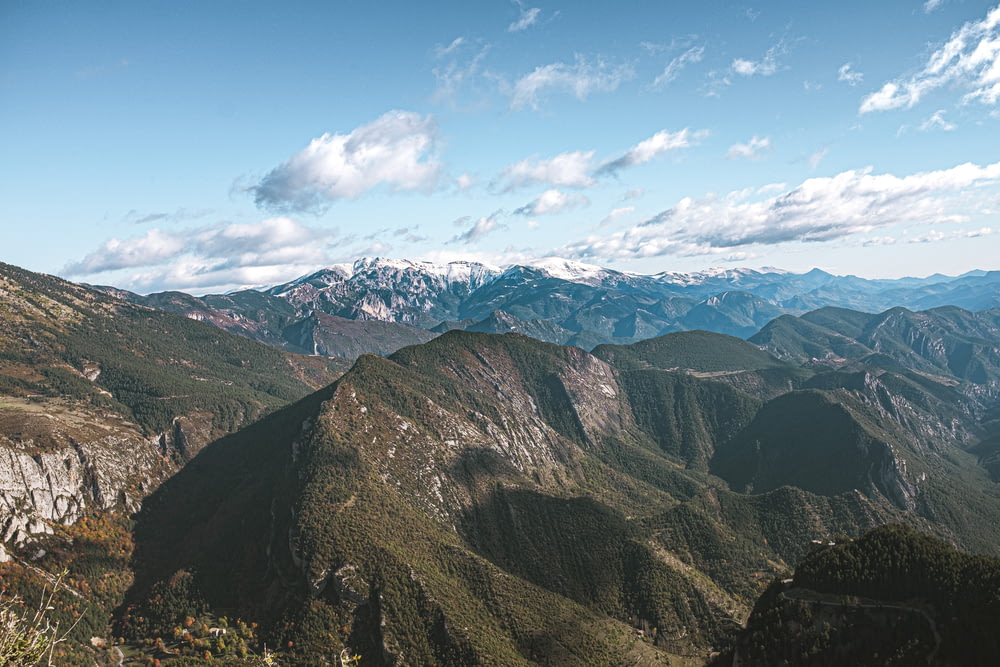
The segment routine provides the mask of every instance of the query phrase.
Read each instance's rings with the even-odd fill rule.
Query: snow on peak
[[[366,257],[358,260],[354,263],[352,278],[369,270],[399,273],[412,272],[428,275],[441,280],[449,284],[456,283],[463,283],[477,287],[490,281],[501,273],[501,269],[477,262],[455,261],[443,264],[426,261],[375,257],[371,258]]]
[[[660,282],[685,286],[700,285],[712,280],[722,280],[736,285],[744,278],[761,274],[761,272],[748,268],[736,268],[712,267],[702,271],[689,273],[665,271],[652,276]],[[778,270],[771,270],[772,273]]]
[[[571,282],[597,284],[609,276],[612,272],[602,267],[557,257],[547,257],[527,262],[525,265],[543,272],[549,276]]]

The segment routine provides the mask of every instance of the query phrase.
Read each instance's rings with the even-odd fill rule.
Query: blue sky
[[[1000,267],[1000,5],[969,0],[816,3],[516,2],[63,2],[0,0],[0,217],[4,232],[2,261],[76,280],[148,292],[174,288],[199,293],[281,282],[329,264],[376,256],[443,261],[470,259],[501,265],[553,255],[640,273],[742,266],[889,277]]]

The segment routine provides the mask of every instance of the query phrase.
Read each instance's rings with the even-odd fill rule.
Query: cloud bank
[[[923,224],[964,221],[1000,199],[995,191],[989,196],[979,193],[978,203],[969,205],[962,190],[1000,184],[1000,162],[984,166],[968,163],[944,170],[925,172],[899,177],[889,174],[873,174],[870,168],[843,172],[834,176],[809,179],[793,188],[771,196],[772,188],[736,191],[724,196],[709,195],[701,199],[684,198],[673,207],[629,229],[606,236],[595,235],[563,247],[556,252],[565,256],[582,259],[624,260],[672,254],[687,255],[720,253],[757,245],[774,245],[789,242],[809,242],[830,241],[898,223]]]
[[[62,271],[69,276],[93,276],[114,271],[132,269],[138,270],[129,279],[129,288],[139,290],[163,289],[167,285],[174,289],[227,288],[234,286],[263,284],[275,279],[279,282],[299,274],[299,270],[328,263],[327,248],[337,236],[336,231],[306,227],[287,217],[276,217],[253,223],[228,224],[167,232],[153,228],[140,236],[128,239],[110,239],[79,261],[68,264]]]

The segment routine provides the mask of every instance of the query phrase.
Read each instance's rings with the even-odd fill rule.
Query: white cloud
[[[759,61],[755,61],[742,58],[738,58],[734,59],[731,65],[731,69],[736,73],[746,77],[751,77],[756,75],[765,76],[770,76],[777,72],[779,66],[778,58],[788,52],[784,39],[767,50],[763,58]]]
[[[622,169],[648,162],[666,153],[695,145],[709,133],[703,130],[693,131],[686,128],[676,132],[662,130],[625,151],[621,156],[597,165],[594,160],[595,151],[576,151],[563,153],[547,159],[528,158],[507,166],[491,184],[491,189],[507,192],[520,188],[538,184],[564,187],[587,188],[596,185],[595,177],[613,175]]]
[[[541,160],[525,159],[505,167],[493,186],[505,193],[518,188],[539,184],[547,184],[558,186],[584,188],[592,186],[595,182],[590,173],[594,167],[593,160],[595,151],[575,151],[560,154],[552,158]]]
[[[508,26],[508,32],[515,32],[522,31],[535,24],[539,18],[540,8],[525,8],[522,3],[517,2],[520,9],[520,14],[519,19]]]
[[[944,0],[926,0],[923,6],[924,13],[930,13],[942,5]]]
[[[851,86],[855,86],[859,84],[863,81],[863,73],[852,70],[852,66],[851,63],[847,63],[838,68],[838,81],[846,82]]]
[[[619,157],[604,163],[597,170],[596,174],[613,174],[621,169],[649,162],[659,156],[671,151],[687,148],[698,143],[708,133],[704,131],[698,131],[692,132],[688,127],[673,133],[663,129],[632,147]]]
[[[91,276],[126,269],[142,269],[118,283],[135,290],[216,288],[222,291],[240,286],[264,284],[271,277],[277,277],[276,283],[288,279],[328,262],[327,249],[336,236],[336,231],[307,227],[289,218],[278,217],[252,223],[226,224],[165,232],[159,229],[151,229],[141,236],[129,239],[111,239],[79,261],[68,265],[62,270],[69,276]]]
[[[826,156],[829,150],[828,146],[816,151],[816,152],[809,156],[808,163],[812,169],[817,168],[822,161]]]
[[[977,238],[991,235],[995,232],[989,227],[972,230],[953,230],[949,232],[943,232],[939,230],[932,230],[922,235],[909,239],[907,243],[935,243],[949,240],[967,238]]]
[[[503,212],[499,210],[486,217],[481,217],[472,224],[465,232],[454,237],[450,243],[457,243],[470,244],[478,241],[490,233],[504,226],[498,221]],[[459,219],[467,221],[469,219]]]
[[[573,65],[557,63],[541,66],[520,78],[509,91],[511,109],[517,111],[528,107],[538,110],[542,96],[552,92],[562,92],[571,94],[581,101],[594,93],[615,91],[620,84],[634,76],[634,72],[630,65],[612,65],[600,59],[592,62],[578,55]]]
[[[705,50],[703,46],[699,46],[690,48],[682,54],[672,59],[665,67],[662,73],[656,77],[653,83],[653,87],[661,87],[665,86],[677,78],[681,71],[688,65],[700,62],[703,58]]]
[[[307,147],[268,173],[257,185],[250,188],[259,207],[281,211],[322,211],[335,201],[342,198],[355,199],[380,185],[394,190],[411,191],[415,190],[432,191],[438,184],[441,167],[433,155],[437,127],[432,118],[411,112],[392,111],[346,135],[326,134],[311,141]]]
[[[452,56],[448,61],[440,66],[433,68],[432,72],[437,84],[431,99],[436,102],[454,102],[460,92],[470,88],[474,90],[487,74],[483,69],[483,62],[491,48],[489,44],[481,46],[471,58],[460,58],[455,49],[465,43],[464,39],[459,45],[457,39],[441,56],[448,55]]]
[[[762,138],[754,136],[745,144],[738,143],[731,146],[728,150],[726,155],[727,159],[747,159],[755,161],[761,159],[765,153],[769,152],[773,148],[769,137]]]
[[[984,166],[967,163],[949,169],[898,177],[891,174],[873,174],[871,169],[842,172],[836,176],[809,179],[790,190],[762,198],[751,190],[735,191],[724,196],[708,195],[701,199],[684,198],[672,208],[626,230],[605,236],[594,235],[558,249],[557,253],[571,258],[614,260],[677,254],[682,255],[723,253],[756,245],[772,245],[790,242],[821,242],[851,236],[896,223],[923,224],[965,221],[1000,201],[996,186],[1000,183],[1000,162]],[[994,186],[987,195],[980,188]],[[974,188],[978,190],[973,198],[968,191]]]
[[[935,130],[952,131],[957,129],[955,125],[944,119],[944,110],[939,110],[935,112],[918,127],[922,131],[928,131]]]
[[[731,67],[735,72],[744,76],[751,76],[758,72],[759,64],[753,61],[737,58],[732,63]]]
[[[591,201],[581,194],[569,194],[557,189],[551,189],[544,192],[531,202],[515,210],[513,214],[525,216],[534,216],[560,213],[565,210],[581,206],[587,206]]]
[[[922,69],[912,76],[887,82],[877,91],[864,98],[859,107],[860,114],[915,106],[927,93],[947,85],[952,85],[968,91],[963,98],[963,102],[978,101],[985,104],[996,104],[1000,96],[1000,5],[989,11],[984,19],[967,23],[954,33],[945,44],[933,52]]]
[[[460,36],[452,41],[448,46],[444,46],[438,45],[435,49],[435,53],[436,57],[440,58],[450,54],[467,42],[464,37]]]
[[[192,210],[181,207],[172,212],[142,213],[134,209],[127,212],[123,218],[123,221],[135,225],[141,225],[155,223],[173,223],[193,220],[205,217],[213,213],[212,209],[196,209]]]
[[[898,244],[898,239],[887,236],[881,236],[879,237],[874,237],[865,239],[861,242],[861,246],[866,247],[880,247]]]
[[[626,207],[615,208],[599,223],[599,227],[605,227],[610,225],[621,218],[630,215],[636,210],[636,206],[624,206]]]
[[[636,189],[631,189],[625,192],[623,196],[623,200],[631,200],[641,198],[645,193],[645,188],[634,188]]]
[[[97,250],[90,253],[78,262],[68,264],[63,270],[69,276],[87,275],[122,269],[158,264],[167,261],[181,253],[186,245],[182,236],[165,232],[155,228],[148,231],[142,236],[124,240],[113,238],[107,241]]]

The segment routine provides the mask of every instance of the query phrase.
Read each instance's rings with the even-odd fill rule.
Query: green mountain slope
[[[542,662],[619,665],[628,655],[646,665],[665,659],[624,624],[625,612],[649,597],[639,583],[626,581],[624,559],[648,557],[648,549],[622,531],[625,519],[595,501],[574,500],[585,484],[619,480],[618,506],[666,500],[664,492],[620,475],[586,456],[574,440],[588,441],[599,427],[586,417],[565,437],[548,424],[541,408],[525,423],[511,423],[505,403],[479,391],[449,378],[467,353],[490,358],[491,364],[468,368],[471,373],[492,371],[507,399],[535,400],[510,373],[547,373],[554,358],[581,353],[520,338],[447,334],[427,345],[406,350],[392,361],[366,356],[336,386],[209,448],[152,498],[139,522],[138,599],[166,572],[192,570],[201,595],[212,603],[267,621],[301,648],[288,659],[306,661],[337,653],[344,643],[372,658],[392,654],[414,664],[455,661],[491,664]],[[534,543],[542,562],[572,578],[555,590],[541,574],[504,569],[502,556],[489,547],[488,525],[510,537],[497,505],[521,505],[519,536]],[[611,531],[620,536],[608,553],[594,553],[594,567],[581,569],[568,551],[562,561],[550,558],[560,541],[529,538],[532,530],[544,534],[552,511],[601,536]],[[125,622],[126,631],[141,634],[153,628],[136,619],[156,620],[140,605]],[[586,575],[617,561],[606,585],[587,584]],[[338,628],[321,646],[316,627]],[[437,365],[424,368],[429,347]],[[640,587],[626,598],[626,584]],[[471,521],[476,517],[493,516],[494,521]],[[536,489],[524,497],[516,488]]]
[[[150,434],[167,431],[176,416],[197,411],[212,413],[212,438],[229,431],[332,380],[342,361],[293,356],[183,317],[126,303],[97,291],[7,265],[0,265],[4,315],[0,343],[0,381],[5,392],[14,396],[61,396],[108,408],[136,422]]]
[[[0,587],[6,594],[15,593],[36,601],[57,572],[67,569],[53,612],[64,628],[80,617],[68,644],[60,645],[56,665],[91,665],[111,657],[90,643],[91,638],[108,636],[107,616],[120,601],[131,580],[128,564],[131,547],[128,516],[139,508],[141,501],[204,445],[332,381],[340,374],[335,360],[292,355],[194,320],[139,306],[86,287],[0,263]]]
[[[169,631],[186,614],[236,614],[259,622],[269,645],[292,647],[280,657],[289,664],[315,664],[349,646],[371,663],[624,664],[682,656],[702,659],[730,642],[769,579],[786,572],[808,552],[810,542],[895,521],[916,525],[979,551],[997,551],[1000,534],[987,517],[1000,515],[993,484],[963,447],[974,441],[973,426],[958,426],[974,400],[921,376],[814,373],[785,365],[744,341],[698,331],[589,353],[512,334],[494,335],[453,331],[385,358],[364,355],[336,384],[208,448],[149,499],[137,523],[136,579],[119,630],[135,640]],[[733,385],[730,378],[774,371],[809,388],[760,397]],[[186,582],[169,609],[157,603],[177,580]],[[962,396],[951,412],[934,412]]]
[[[993,665],[1000,646],[995,625],[1000,611],[1000,559],[961,553],[946,543],[901,526],[883,526],[854,541],[817,549],[795,568],[794,578],[774,583],[756,605],[745,630],[732,652],[712,664],[881,665]]]
[[[654,368],[669,370],[677,369],[703,373],[755,370],[783,367],[782,363],[769,354],[742,340],[731,336],[703,331],[690,331],[673,333],[625,346],[604,345],[594,349],[593,354],[620,367],[629,369]]]
[[[995,384],[1000,377],[1000,313],[995,309],[974,313],[955,307],[943,307],[917,312],[897,307],[876,315],[835,308],[825,308],[794,318],[786,316],[773,321],[749,339],[780,358],[801,363],[811,359],[824,359],[828,362],[856,361],[875,366],[902,368],[926,374],[982,385]]]

